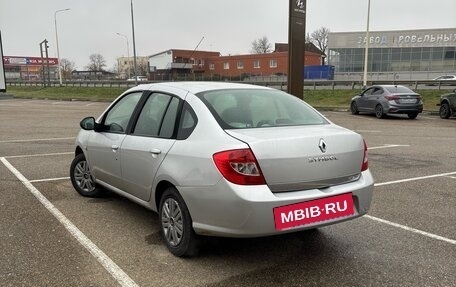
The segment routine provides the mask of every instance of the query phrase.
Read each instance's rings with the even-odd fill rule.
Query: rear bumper
[[[421,113],[423,110],[423,105],[405,106],[403,106],[389,105],[388,109],[386,109],[386,113],[406,114],[413,113]]]
[[[272,193],[267,185],[253,186],[242,186],[233,184],[223,179],[215,186],[207,187],[178,187],[189,209],[193,222],[193,228],[197,234],[213,236],[238,237],[256,237],[287,233],[302,230],[320,227],[352,219],[364,215],[368,211],[372,198],[374,181],[369,170],[362,172],[361,177],[358,181],[322,189],[316,189],[290,192]],[[353,216],[335,219],[292,228],[281,231],[276,230],[275,226],[273,210],[276,207],[343,194],[352,193],[355,211]]]

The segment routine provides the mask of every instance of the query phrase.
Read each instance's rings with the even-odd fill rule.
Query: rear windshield
[[[205,92],[197,95],[207,106],[223,129],[236,129],[303,125],[312,125],[327,124],[328,122],[321,116],[300,99],[280,91],[274,90],[252,89],[231,89],[227,90],[220,90]]]
[[[384,87],[391,93],[415,93],[410,89],[406,87],[402,86],[387,86],[389,87]]]

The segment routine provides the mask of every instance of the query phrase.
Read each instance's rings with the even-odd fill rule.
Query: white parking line
[[[121,286],[138,286],[128,275],[84,234],[68,219],[37,189],[33,185],[29,180],[28,180],[13,166],[3,157],[0,157],[0,161],[10,170],[39,201],[70,233],[83,247],[87,249]]]
[[[446,176],[449,178],[456,179],[456,177],[452,176]]]
[[[446,242],[451,244],[456,245],[456,240],[451,239],[437,235],[423,231],[399,224],[379,218],[373,216],[367,215],[364,216],[364,217],[372,220],[396,227],[415,233],[426,236],[430,238]]]
[[[0,143],[9,143],[26,142],[44,141],[62,140],[75,139],[75,137],[64,137],[60,138],[54,138],[30,139],[26,139],[10,140],[6,140],[0,141]]]
[[[25,155],[7,156],[3,156],[6,158],[18,158],[33,157],[50,156],[67,155],[74,154],[74,152],[62,152],[60,153],[56,153],[38,154]]]
[[[29,180],[30,183],[43,182],[54,181],[63,180],[67,180],[71,178],[69,177],[61,177],[59,178],[55,178],[45,179]]]
[[[410,145],[402,145],[388,144],[384,144],[386,145],[375,147],[369,147],[368,150],[381,149],[387,148],[398,147],[410,147]]]
[[[456,172],[451,172],[447,173],[437,174],[432,175],[419,177],[404,179],[386,182],[380,183],[375,183],[374,186],[381,186],[399,183],[414,181],[432,178],[449,176],[451,175],[455,175],[456,173]]]

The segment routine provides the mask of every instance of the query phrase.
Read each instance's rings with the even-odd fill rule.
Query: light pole
[[[118,35],[125,38],[126,39],[127,47],[127,54],[128,62],[127,60],[128,66],[128,78],[130,78],[130,61],[129,48],[129,44],[128,37],[126,35],[119,33],[115,33]]]
[[[55,25],[56,42],[57,52],[58,62],[58,66],[59,78],[60,86],[62,86],[62,78],[61,67],[59,51],[58,33],[57,26],[57,22],[56,17],[58,12],[61,12],[70,10],[70,8],[65,8],[67,9],[63,9],[55,11],[54,15]]]
[[[368,61],[368,57],[369,41],[369,30],[370,6],[370,0],[368,0],[368,4],[367,21],[366,36],[365,51],[364,68],[363,85],[364,87],[367,86],[367,77]]]
[[[138,83],[137,78],[137,70],[136,55],[135,38],[134,23],[133,8],[133,4],[132,0],[131,1],[131,9],[132,27],[132,32],[133,46],[134,70],[135,85],[139,84]]]

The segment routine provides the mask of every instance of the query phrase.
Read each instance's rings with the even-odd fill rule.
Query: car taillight
[[[243,185],[261,185],[266,183],[263,175],[253,153],[250,149],[239,149],[237,150],[232,150],[224,151],[214,154],[213,157],[215,163],[218,169],[225,179],[233,183]]]
[[[363,140],[364,144],[364,151],[363,160],[361,168],[361,171],[364,171],[368,169],[368,160],[367,151],[368,153],[367,145],[365,141],[366,140]]]
[[[391,95],[389,96],[384,97],[389,101],[394,100],[398,100],[401,98],[398,96],[394,96],[396,95],[392,96]]]

